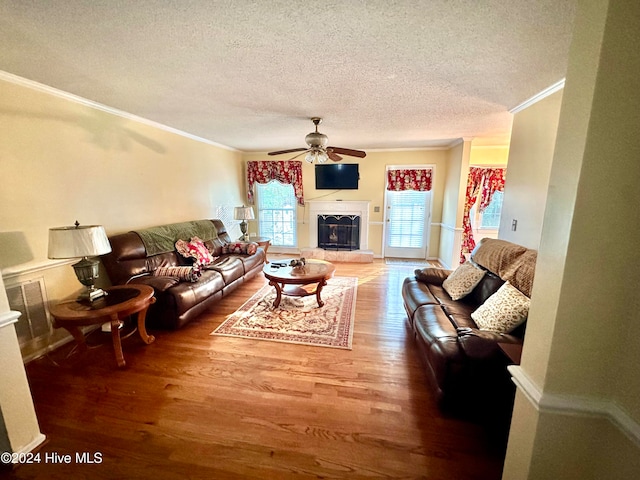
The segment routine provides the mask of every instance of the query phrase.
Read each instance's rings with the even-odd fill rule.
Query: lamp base
[[[73,265],[74,270],[79,281],[86,286],[86,290],[79,295],[78,300],[92,302],[106,295],[106,293],[102,289],[94,288],[95,280],[99,275],[99,262],[97,259],[84,257],[83,259]]]
[[[105,291],[101,289],[97,289],[88,289],[82,292],[78,297],[78,301],[85,301],[93,302],[107,295]]]
[[[247,241],[247,238],[248,224],[245,220],[241,220],[243,221],[240,224],[240,228],[242,235],[242,241]]]

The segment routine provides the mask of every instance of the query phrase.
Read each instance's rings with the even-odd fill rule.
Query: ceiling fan
[[[267,155],[278,155],[297,152],[303,152],[291,158],[296,158],[301,155],[305,154],[305,160],[310,163],[316,162],[323,163],[330,159],[333,161],[339,161],[343,159],[339,154],[363,158],[367,155],[364,151],[344,148],[340,147],[327,146],[328,141],[328,137],[318,131],[318,126],[323,120],[318,117],[314,117],[310,119],[315,124],[315,131],[306,135],[305,140],[308,146],[307,148],[299,148],[270,152]]]

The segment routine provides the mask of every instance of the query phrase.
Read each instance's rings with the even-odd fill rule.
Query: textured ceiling
[[[575,6],[575,0],[438,0],[428,1],[360,0],[323,1],[87,0],[43,1],[3,0],[0,4],[0,70],[8,72],[245,152],[304,147],[304,136],[314,128],[308,117],[324,117],[320,130],[329,136],[329,144],[353,149],[410,148],[446,145],[461,137],[476,138],[479,143],[496,144],[507,142],[511,124],[511,109],[564,77]]]

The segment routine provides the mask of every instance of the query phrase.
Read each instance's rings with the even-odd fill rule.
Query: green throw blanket
[[[199,237],[202,241],[211,240],[217,237],[217,231],[213,223],[209,220],[198,220],[153,227],[143,230],[133,231],[139,235],[146,249],[146,253],[147,257],[158,254],[170,252],[175,250],[175,244],[178,239],[189,240],[195,236]]]

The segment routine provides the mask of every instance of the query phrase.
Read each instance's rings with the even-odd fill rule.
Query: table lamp
[[[103,290],[95,288],[95,280],[99,275],[99,260],[89,257],[95,257],[111,252],[111,247],[104,228],[98,225],[82,226],[76,221],[74,226],[57,227],[49,229],[48,259],[56,259],[83,258],[73,265],[77,278],[87,289],[80,295],[79,300],[86,300],[93,301],[107,294]]]
[[[255,219],[253,209],[251,206],[244,206],[239,207],[235,207],[234,212],[234,219],[238,220],[242,220],[240,224],[240,228],[242,233],[242,238],[245,242],[247,238],[247,233],[248,225],[246,220],[251,220]]]

